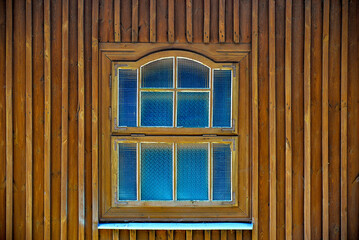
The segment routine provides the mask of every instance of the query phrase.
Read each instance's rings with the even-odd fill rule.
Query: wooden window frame
[[[201,221],[251,221],[251,188],[250,131],[251,108],[250,93],[249,53],[250,45],[246,44],[160,44],[101,43],[99,55],[100,64],[99,85],[99,153],[99,218],[100,222],[139,221],[145,222],[166,221],[186,221],[190,222]],[[172,206],[120,206],[114,199],[114,185],[115,173],[110,169],[115,169],[113,155],[111,151],[113,139],[120,135],[122,139],[142,140],[151,138],[156,139],[161,137],[153,136],[137,136],[144,131],[137,131],[133,129],[127,129],[122,132],[113,128],[113,122],[114,110],[112,104],[111,93],[112,81],[110,76],[114,76],[115,62],[133,62],[151,54],[156,55],[175,50],[192,52],[219,64],[224,63],[230,63],[237,64],[236,73],[239,79],[238,83],[239,93],[237,103],[233,100],[232,106],[237,107],[236,114],[238,118],[235,130],[227,132],[220,129],[220,132],[210,132],[197,129],[195,133],[187,132],[180,135],[199,135],[187,138],[205,139],[209,141],[224,139],[234,138],[237,151],[232,175],[236,179],[233,183],[237,188],[238,197],[228,205],[200,206],[196,203]],[[152,135],[161,135],[165,132],[158,132],[154,130],[146,133]],[[171,132],[173,136],[180,134]],[[224,136],[215,136],[217,133]]]

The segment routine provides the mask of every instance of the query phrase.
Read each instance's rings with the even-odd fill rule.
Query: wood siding
[[[0,239],[151,239],[359,239],[359,0],[134,0],[0,0]],[[98,206],[91,203],[98,202],[98,137],[98,112],[99,46],[101,42],[168,43],[250,44],[251,106],[251,133],[252,201],[253,231],[151,231],[97,230]]]

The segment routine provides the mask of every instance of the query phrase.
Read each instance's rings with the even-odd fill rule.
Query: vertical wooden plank
[[[236,240],[242,240],[242,232],[244,231],[240,230],[236,230]]]
[[[211,231],[209,230],[205,230],[205,240],[211,240]]]
[[[150,0],[150,42],[156,42],[156,9],[156,0]]]
[[[101,42],[113,42],[114,40],[115,33],[114,26],[114,13],[114,0],[99,0],[100,2],[99,6],[100,14],[99,19],[101,19],[101,21],[99,21],[99,38]],[[126,33],[128,33],[130,39],[131,33],[131,28],[126,25],[127,26],[124,26],[123,17],[123,11],[120,12],[122,13],[118,13],[121,18],[121,20],[122,30],[126,29]],[[131,23],[131,11],[126,12],[130,15],[126,18],[127,22]],[[124,36],[125,32],[121,32],[121,39],[124,43]],[[121,6],[120,10],[123,10],[123,2],[126,0],[122,0],[121,2]]]
[[[239,33],[239,0],[233,0],[233,40],[235,43],[239,43],[240,36]]]
[[[51,221],[50,216],[51,218],[51,176],[51,47],[50,24],[50,0],[45,0],[44,3],[44,70],[45,92],[45,117],[44,150],[44,239],[50,239],[51,233],[50,225]]]
[[[205,43],[209,43],[210,37],[210,15],[211,7],[210,0],[204,0],[204,21],[203,38],[203,42]]]
[[[174,238],[174,231],[172,230],[167,230],[167,240],[173,240]]]
[[[13,120],[12,99],[13,77],[13,61],[12,57],[13,53],[13,8],[11,0],[7,0],[6,3],[6,74],[6,115],[6,239],[12,239],[13,221]]]
[[[112,239],[115,240],[119,240],[119,230],[117,229],[113,229],[112,232]]]
[[[120,22],[121,17],[120,4],[120,0],[114,0],[114,31],[115,37],[114,35],[115,41],[116,42],[120,42],[121,40],[121,20]]]
[[[137,42],[138,40],[138,0],[132,0],[132,42]]]
[[[342,0],[342,15],[341,50],[341,239],[347,239],[348,229],[347,225],[348,221],[347,216],[347,190],[348,185],[347,170],[347,161],[348,151],[347,147],[348,135],[348,129],[347,125],[348,119],[347,103],[348,93],[347,94],[348,88],[348,0]]]
[[[227,240],[227,230],[221,230],[221,240]]]
[[[136,230],[130,230],[130,240],[136,240]]]
[[[173,43],[174,41],[175,35],[174,29],[175,31],[174,24],[174,0],[168,0],[168,42]]]
[[[150,1],[148,0],[142,0],[140,1],[139,2],[139,42],[149,42],[150,32],[149,21],[150,23],[150,10],[149,12]]]
[[[225,42],[225,9],[226,1],[224,0],[219,0],[219,42],[221,43]]]
[[[193,15],[192,8],[192,0],[186,0],[186,38],[189,43],[193,42],[192,41],[193,36],[192,29],[192,13]]]
[[[85,164],[84,160],[85,156],[85,133],[84,110],[85,93],[84,90],[84,4],[83,0],[79,0],[78,3],[78,224],[79,228],[78,235],[78,239],[84,239],[85,209],[85,191],[84,187],[85,183]]]
[[[150,230],[149,233],[149,240],[155,240],[155,235],[156,237],[155,230]]]
[[[226,0],[225,7],[225,42],[228,43],[233,43],[233,0]]]
[[[252,8],[252,1],[248,0],[240,0],[240,5],[239,9],[240,13],[239,12],[240,17],[239,24],[240,32],[239,34],[241,43],[250,43],[252,38],[251,33],[251,11],[249,11],[247,10]]]
[[[253,188],[252,193],[252,216],[254,225],[253,228],[252,239],[254,240],[258,239],[258,0],[253,0],[252,5],[252,140],[251,138],[252,144],[252,164],[253,170],[252,184]]]
[[[210,12],[211,10],[210,17],[210,42],[213,43],[218,43],[219,39],[219,13],[218,9],[219,5],[219,0],[210,0],[210,6],[211,4]]]
[[[167,29],[168,25],[167,12],[168,14],[167,0],[160,0],[156,2],[156,13],[157,31],[156,42],[160,42],[163,43],[168,42],[168,34]]]
[[[329,161],[329,155],[328,151],[329,147],[329,137],[328,133],[329,129],[328,121],[329,105],[328,89],[329,81],[329,22],[330,0],[323,2],[323,38],[322,46],[323,44],[322,61],[322,172],[322,192],[323,196],[322,223],[322,235],[323,239],[328,240],[329,238],[329,167],[328,169]]]
[[[98,0],[94,0],[92,3],[92,227],[93,231],[92,235],[92,239],[97,240],[98,238],[98,230],[97,226],[98,222],[98,159],[98,109],[98,66],[99,62],[98,55],[98,10],[99,4]]]
[[[32,196],[32,136],[33,138],[32,131],[32,0],[27,0],[26,3],[26,239],[32,239],[32,203],[33,205]]]
[[[291,78],[292,71],[291,67],[292,63],[292,0],[287,0],[286,3],[285,43],[285,130],[285,137],[286,141],[285,148],[285,175],[286,177],[285,184],[285,233],[286,239],[291,240],[292,238],[292,131],[292,101],[291,93],[292,89],[291,84],[292,79]]]
[[[304,67],[304,186],[304,233],[305,239],[311,239],[311,209],[310,205],[311,189],[311,124],[311,117],[310,113],[311,101],[311,61],[311,0],[305,0],[305,26]]]
[[[275,66],[276,68],[275,57],[275,0],[270,0],[269,3],[269,136],[270,166],[270,226],[269,233],[270,239],[276,239],[276,189],[277,185],[276,180],[277,176],[276,151],[276,79],[275,72],[276,74]]]
[[[202,0],[192,0],[192,42],[197,43],[203,43],[204,29],[204,1]]]
[[[68,70],[69,72],[68,63],[69,65],[68,57],[69,53],[68,46],[69,36],[68,36],[69,4],[68,0],[63,0],[62,3],[62,77],[62,85],[61,89],[62,95],[61,126],[61,191],[61,215],[60,238],[63,240],[67,239],[67,179],[68,154]]]
[[[186,240],[192,240],[192,230],[186,230]]]

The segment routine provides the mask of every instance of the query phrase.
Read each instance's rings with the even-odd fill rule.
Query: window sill
[[[147,222],[143,223],[98,223],[98,229],[116,229],[137,230],[253,230],[253,223],[233,222],[208,223],[150,223]]]

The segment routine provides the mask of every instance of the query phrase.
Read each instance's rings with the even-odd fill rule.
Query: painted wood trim
[[[258,208],[258,169],[258,107],[258,0],[253,0],[252,3],[252,140],[251,138],[252,144],[252,175],[252,216],[254,227],[253,225],[252,239],[254,240],[258,239],[258,215],[259,217]]]
[[[32,203],[33,205],[32,197],[33,193],[32,188],[32,166],[33,162],[32,145],[33,132],[32,123],[32,68],[32,0],[27,0],[26,3],[26,60],[26,151],[25,149],[26,155],[26,239],[32,239]]]
[[[62,5],[62,96],[61,129],[61,194],[61,217],[60,234],[60,238],[63,240],[67,239],[67,204],[68,164],[68,111],[69,105],[68,100],[68,88],[69,74],[68,76],[69,68],[69,51],[68,47],[69,43],[69,28],[68,24],[69,20],[69,4],[68,0],[63,0]]]
[[[51,23],[50,0],[45,0],[44,3],[44,73],[45,95],[44,99],[45,103],[44,144],[44,239],[50,239],[51,235],[51,30]]]
[[[156,29],[156,24],[157,26],[156,19],[156,0],[150,0],[150,42],[156,42],[156,34],[157,36]]]
[[[175,26],[174,28],[175,21],[174,4],[174,0],[168,0],[168,42],[173,43],[175,40]]]
[[[328,118],[329,110],[329,92],[328,88],[329,84],[329,38],[330,4],[330,0],[323,2],[323,40],[322,44],[323,48],[322,59],[322,167],[323,171],[322,176],[322,184],[323,204],[322,212],[323,228],[322,236],[324,240],[329,240],[329,134],[329,122]]]
[[[98,117],[99,91],[98,87],[99,83],[98,82],[99,78],[98,73],[99,60],[98,51],[98,24],[99,4],[99,0],[93,0],[92,3],[92,93],[91,91],[92,97],[92,155],[92,239],[97,240],[99,235],[97,226],[98,222],[98,184],[98,130],[99,132]]]
[[[347,167],[348,163],[348,102],[348,12],[348,0],[342,0],[342,18],[341,49],[341,222],[341,239],[347,239],[348,231],[347,222],[348,224],[348,215],[347,211],[348,199],[348,171]]]
[[[114,0],[114,32],[115,42],[121,42],[121,23],[120,19],[121,14],[120,7],[120,0]]]
[[[85,219],[85,131],[84,108],[85,97],[84,70],[84,0],[78,0],[78,239],[84,239]]]
[[[285,99],[285,134],[286,138],[285,151],[285,195],[285,233],[286,239],[291,240],[292,238],[292,216],[293,212],[292,205],[292,144],[292,92],[291,76],[292,72],[291,68],[292,62],[292,0],[286,0],[286,12],[285,35]]]
[[[205,43],[209,43],[210,39],[210,15],[211,9],[210,11],[211,5],[210,0],[204,0],[204,23],[203,34],[204,34],[203,38],[203,42]]]
[[[226,1],[224,0],[219,0],[219,41],[220,43],[224,43],[225,41],[225,18],[226,14],[225,13],[225,9]]]
[[[132,42],[138,42],[138,18],[139,20],[138,11],[139,7],[138,2],[138,0],[132,0]]]
[[[277,179],[276,162],[276,102],[276,76],[275,47],[275,0],[270,0],[269,3],[269,61],[269,152],[270,182],[269,196],[270,198],[269,229],[269,233],[270,239],[276,239],[276,213],[276,196],[277,192],[276,190],[277,186],[276,177]]]
[[[304,45],[304,238],[310,240],[311,238],[311,135],[311,116],[310,112],[311,100],[311,0],[305,0],[305,12]]]
[[[13,17],[13,11],[12,0],[7,0],[6,3],[6,63],[6,90],[5,88],[6,96],[6,239],[12,239],[13,221],[13,105],[12,101],[13,75]]]
[[[186,0],[186,38],[189,43],[191,43],[193,39],[193,32],[192,22],[193,18],[192,13],[193,15],[192,8],[192,0]]]

